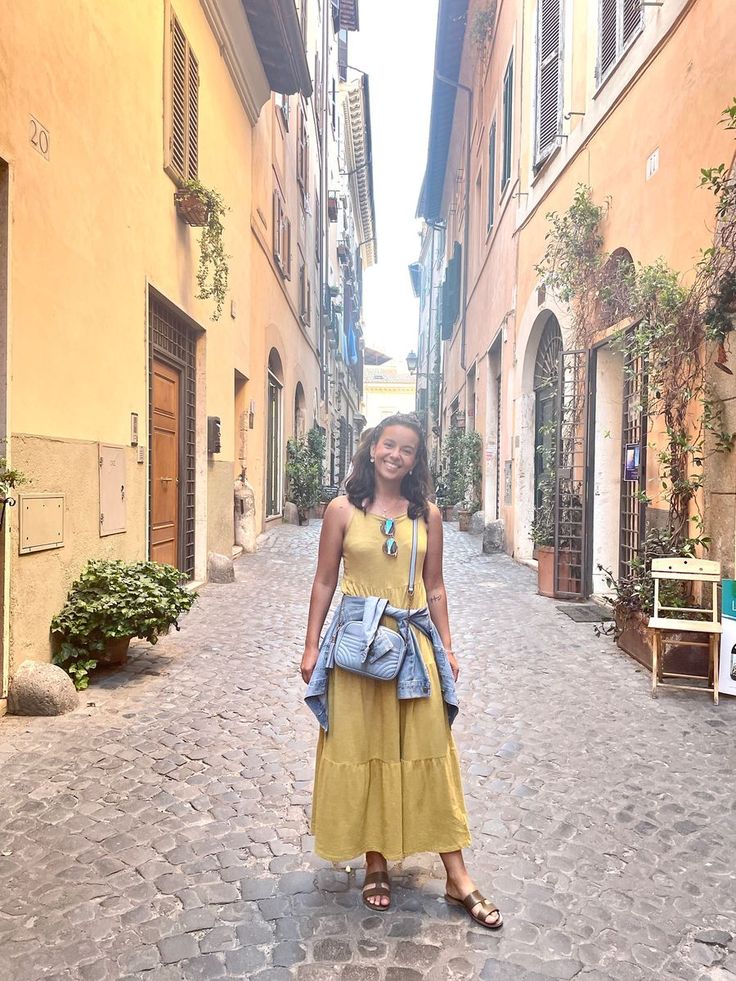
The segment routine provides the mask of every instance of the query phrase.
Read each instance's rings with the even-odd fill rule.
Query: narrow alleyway
[[[572,978],[603,979],[729,978],[736,969],[736,805],[734,795],[736,702],[725,700],[716,709],[705,696],[665,693],[651,701],[647,674],[584,624],[575,624],[535,592],[534,573],[505,557],[481,556],[477,539],[448,530],[446,571],[461,668],[462,712],[456,727],[474,836],[469,858],[473,874],[502,908],[507,922],[500,934],[488,934],[442,902],[443,882],[436,856],[413,857],[394,871],[396,909],[386,915],[371,914],[360,902],[357,876],[334,868],[312,855],[307,827],[316,723],[301,702],[302,685],[297,671],[318,531],[316,523],[304,530],[285,526],[269,533],[259,554],[238,561],[235,585],[207,587],[180,632],[151,648],[141,644],[124,671],[110,674],[84,694],[80,711],[61,719],[0,720],[0,977],[4,980],[232,978],[367,981]]]

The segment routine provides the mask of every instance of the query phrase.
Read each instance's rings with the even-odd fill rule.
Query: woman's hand
[[[300,666],[301,675],[304,682],[308,684],[311,679],[319,654],[318,648],[305,647]]]
[[[457,681],[459,673],[459,666],[456,658],[453,652],[449,651],[446,653],[449,664],[450,665],[454,680]]]

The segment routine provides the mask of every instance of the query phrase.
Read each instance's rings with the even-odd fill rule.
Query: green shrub
[[[73,584],[63,608],[51,621],[51,631],[60,647],[53,660],[69,673],[78,689],[87,688],[88,672],[94,668],[108,641],[126,637],[139,637],[153,644],[173,626],[178,630],[178,617],[190,609],[196,597],[184,588],[185,577],[179,570],[169,565],[144,561],[129,563],[119,560],[91,560],[80,576]]]

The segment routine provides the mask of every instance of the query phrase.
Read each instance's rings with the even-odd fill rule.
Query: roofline
[[[468,0],[439,0],[433,74],[433,85],[427,157],[427,161],[417,206],[416,216],[430,222],[437,221],[440,216],[448,155],[455,109],[456,88],[442,78],[448,79],[450,83],[459,81],[461,63],[466,27]]]

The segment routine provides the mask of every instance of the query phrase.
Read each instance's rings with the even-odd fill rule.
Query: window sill
[[[546,156],[536,163],[533,168],[533,176],[530,185],[534,186],[542,177],[548,169],[552,161],[561,153],[562,147],[559,142],[548,152]]]
[[[643,32],[645,26],[641,25],[638,30],[629,41],[627,45],[613,64],[612,64],[604,78],[600,80],[596,77],[596,88],[592,96],[595,101],[607,86],[611,78],[617,74],[619,68],[636,42]]]

